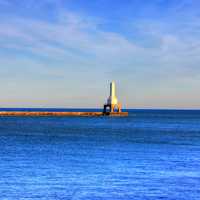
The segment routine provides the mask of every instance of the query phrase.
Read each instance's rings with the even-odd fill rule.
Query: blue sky
[[[132,108],[200,108],[200,95],[199,91],[200,79],[200,2],[196,0],[96,0],[89,1],[82,0],[0,0],[0,89],[1,93],[0,106],[5,107],[101,107],[108,96],[109,82],[115,79],[117,86],[117,94],[119,99],[125,107]]]

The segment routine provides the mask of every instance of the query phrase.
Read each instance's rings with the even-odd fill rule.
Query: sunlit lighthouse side
[[[119,103],[117,98],[116,95],[115,91],[116,91],[115,83],[113,80],[110,84],[110,95],[108,99],[107,98],[107,102],[104,106],[104,111],[102,111],[106,114],[107,112],[108,114],[111,113],[116,112],[120,113],[121,111],[121,103]]]

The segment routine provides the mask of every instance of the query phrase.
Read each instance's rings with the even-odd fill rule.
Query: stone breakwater
[[[128,116],[128,112],[110,112],[106,113],[100,112],[55,112],[37,111],[0,111],[0,116]]]

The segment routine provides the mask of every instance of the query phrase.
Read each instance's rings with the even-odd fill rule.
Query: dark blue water
[[[27,199],[46,199],[95,200],[122,200],[126,199],[143,200],[169,199],[171,200],[200,200],[200,111],[147,110],[131,110],[129,117],[0,117],[0,199],[10,200]]]

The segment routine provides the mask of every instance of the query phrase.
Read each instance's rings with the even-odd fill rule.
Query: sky
[[[128,108],[171,108],[196,109],[200,108],[200,0],[90,0],[0,0],[0,107],[81,107],[100,108],[105,102],[109,94],[109,81],[116,81],[117,96],[123,107]]]

